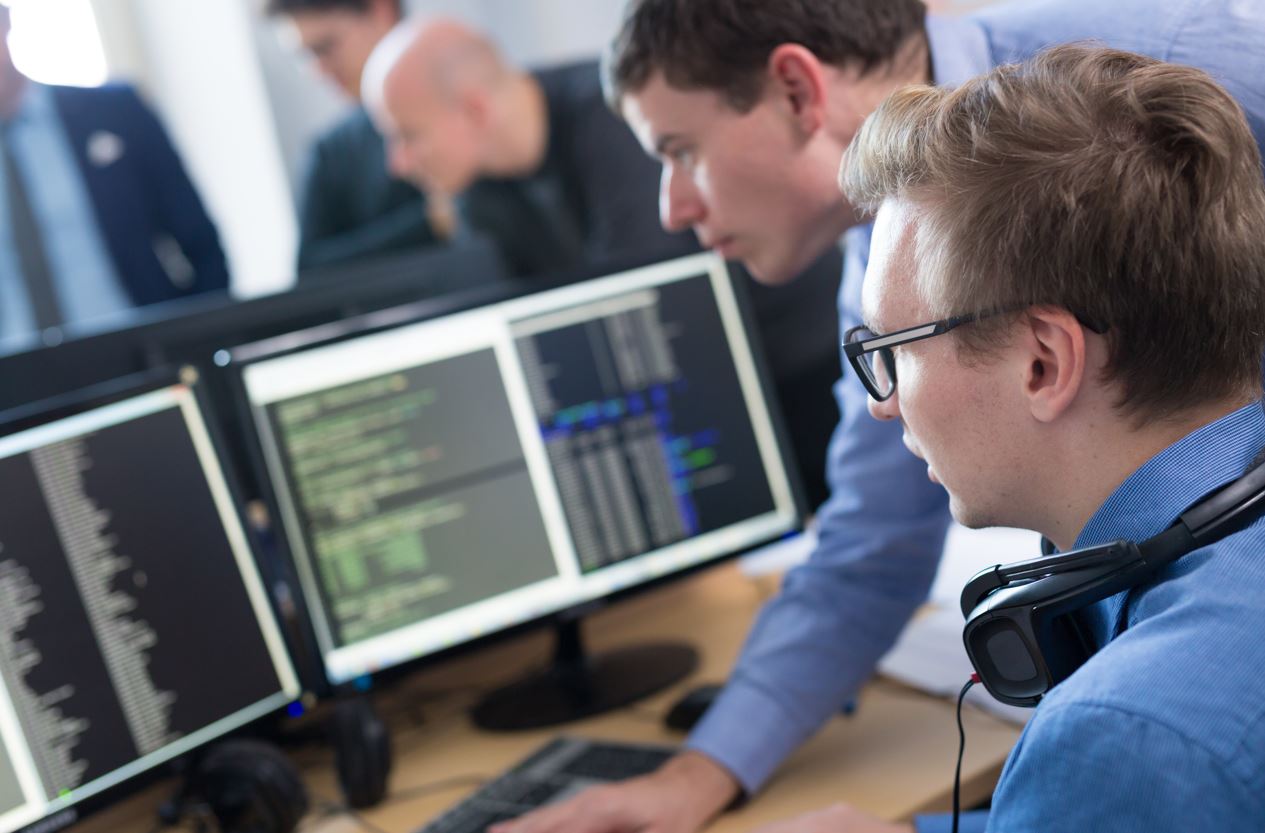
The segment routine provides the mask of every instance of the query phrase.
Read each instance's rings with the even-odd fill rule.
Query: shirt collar
[[[1193,432],[1153,457],[1124,481],[1091,518],[1076,541],[1075,548],[1097,545],[1118,539],[1140,541],[1159,533],[1201,497],[1242,475],[1265,445],[1265,412],[1261,401],[1243,407]]]
[[[969,79],[992,69],[993,65],[985,32],[978,23],[968,18],[927,15],[926,29],[931,59],[934,84],[942,86],[957,86]]]

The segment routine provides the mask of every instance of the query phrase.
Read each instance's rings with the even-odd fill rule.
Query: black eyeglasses
[[[1005,309],[953,317],[904,329],[889,334],[877,335],[864,325],[852,327],[845,333],[842,350],[870,395],[877,401],[884,401],[894,393],[896,382],[895,358],[891,348],[904,344],[944,334],[959,326],[997,315],[1016,312],[1023,307],[1014,307]],[[1101,336],[1108,331],[1108,327],[1081,314],[1075,313],[1078,323]]]
[[[870,395],[877,401],[884,401],[894,393],[896,382],[895,357],[891,349],[900,345],[941,335],[961,325],[974,322],[997,313],[986,313],[953,317],[900,330],[890,334],[878,335],[864,325],[852,327],[845,334],[842,350]]]

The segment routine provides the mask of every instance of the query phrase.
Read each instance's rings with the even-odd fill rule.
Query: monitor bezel
[[[5,437],[175,386],[183,386],[189,390],[198,408],[238,522],[243,530],[252,561],[264,586],[269,611],[273,617],[293,674],[301,686],[295,697],[302,697],[302,672],[295,658],[284,618],[268,580],[269,576],[259,552],[259,544],[251,532],[233,462],[225,453],[212,403],[209,399],[199,369],[187,365],[161,367],[92,385],[81,390],[0,412],[0,438]],[[288,706],[281,706],[220,734],[199,746],[157,763],[116,784],[104,788],[15,829],[14,833],[48,833],[64,829],[133,797],[156,784],[186,772],[190,762],[212,744],[259,726],[284,714]]]
[[[508,269],[492,242],[474,233],[457,242],[332,265],[299,274],[293,287],[242,299],[227,290],[200,293],[134,308],[62,328],[57,344],[29,344],[0,354],[0,372],[7,371],[35,390],[0,390],[0,410],[23,408],[29,400],[53,401],[114,380],[182,364],[210,367],[216,352],[266,337],[407,304],[420,303],[476,288],[493,287],[510,279]]]
[[[801,480],[756,323],[749,292],[730,266],[712,255],[693,253],[667,259],[660,257],[625,257],[607,260],[549,278],[503,284],[495,293],[484,293],[443,310],[425,309],[410,317],[404,307],[359,317],[336,329],[316,328],[305,338],[271,339],[271,351],[252,344],[231,352],[231,380],[241,417],[248,430],[248,451],[273,528],[304,624],[305,651],[315,654],[315,673],[304,685],[320,698],[363,693],[379,685],[385,685],[416,671],[522,635],[544,626],[570,624],[606,607],[721,565],[752,551],[803,532],[808,512]],[[708,264],[703,272],[719,261],[731,289],[750,352],[756,380],[767,411],[776,449],[786,474],[795,523],[789,530],[653,578],[510,625],[463,642],[372,671],[350,681],[331,681],[302,585],[298,580],[297,557],[285,531],[278,495],[271,480],[261,435],[246,387],[245,370],[252,365],[309,350],[419,324],[591,280],[597,280],[648,267],[685,260]]]

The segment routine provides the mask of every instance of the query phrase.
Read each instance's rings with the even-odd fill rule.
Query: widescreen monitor
[[[676,574],[791,533],[802,523],[797,492],[734,285],[718,257],[699,255],[251,361],[241,369],[241,378],[329,683],[339,684]],[[643,688],[679,661],[654,652],[640,657],[638,670],[610,672]]]
[[[287,705],[299,695],[298,682],[261,580],[195,390],[175,377],[0,424],[0,669],[0,832],[59,829],[135,784],[138,776]]]

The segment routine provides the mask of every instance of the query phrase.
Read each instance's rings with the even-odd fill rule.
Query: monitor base
[[[634,646],[588,656],[580,648],[578,622],[559,624],[557,653],[554,664],[490,693],[472,709],[471,716],[478,728],[494,731],[513,731],[547,727],[595,715],[618,708],[664,688],[688,676],[698,665],[697,653],[689,645],[670,643]]]

